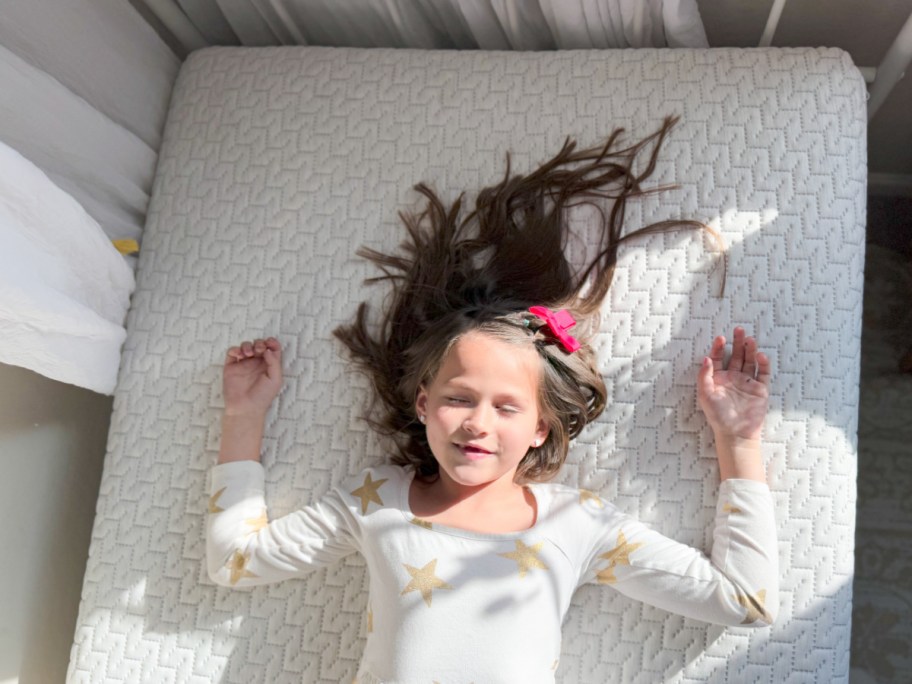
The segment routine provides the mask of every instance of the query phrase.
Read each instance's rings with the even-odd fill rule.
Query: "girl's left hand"
[[[697,390],[699,404],[717,437],[725,436],[754,440],[760,440],[761,427],[767,412],[770,380],[770,360],[765,354],[757,352],[757,342],[751,337],[745,337],[744,328],[735,327],[732,353],[727,369],[723,368],[725,341],[723,335],[714,338],[709,357],[705,357],[698,375]]]

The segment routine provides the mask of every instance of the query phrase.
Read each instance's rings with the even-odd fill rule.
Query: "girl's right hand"
[[[253,343],[246,341],[229,349],[226,356],[223,371],[223,391],[226,415],[253,415],[265,417],[272,402],[282,388],[283,379],[282,366],[282,350],[279,341],[273,337],[266,339],[256,339]]]

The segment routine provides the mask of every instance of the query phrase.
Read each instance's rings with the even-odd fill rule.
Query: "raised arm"
[[[770,380],[770,363],[767,355],[757,352],[756,341],[739,327],[734,332],[732,356],[726,369],[724,362],[725,337],[716,337],[697,377],[698,400],[715,435],[721,482],[714,523],[713,546],[709,557],[697,549],[678,542],[615,509],[601,525],[600,540],[590,556],[584,581],[611,585],[625,595],[676,613],[715,624],[761,628],[774,622],[778,609],[779,572],[778,551],[773,499],[765,477],[760,448],[761,429],[767,411]]]
[[[265,477],[262,465],[251,458],[217,465],[212,469],[207,519],[207,572],[213,582],[224,586],[239,587],[271,583],[298,576],[333,563],[358,549],[360,536],[357,522],[340,490],[334,489],[317,502],[269,522],[265,496]]]
[[[721,484],[716,511],[712,550],[709,557],[699,550],[662,535],[658,531],[604,503],[607,512],[593,511],[603,520],[599,542],[593,550],[583,577],[584,582],[609,585],[629,597],[684,616],[715,624],[754,628],[763,628],[773,623],[778,612],[778,553],[772,496],[766,484],[746,479],[729,479]]]
[[[211,471],[207,518],[207,572],[212,581],[223,586],[240,587],[270,583],[300,575],[329,564],[356,550],[357,529],[352,515],[338,490],[331,492],[321,501],[270,522],[265,501],[265,474],[260,461],[265,419],[271,404],[281,389],[283,380],[281,344],[271,336],[229,348],[224,361],[223,376],[224,409],[219,459]]]

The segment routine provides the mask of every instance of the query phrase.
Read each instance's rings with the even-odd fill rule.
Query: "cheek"
[[[460,416],[460,412],[452,407],[441,406],[436,408],[432,407],[431,412],[428,414],[430,419],[428,425],[429,432],[446,435],[454,431],[465,420]]]
[[[466,419],[473,411],[467,405],[442,403],[435,406],[431,405],[431,410],[440,421],[452,423],[460,423]]]
[[[511,440],[515,442],[520,442],[528,446],[530,445],[535,436],[537,422],[529,419],[512,422],[505,428],[505,433],[509,435]]]

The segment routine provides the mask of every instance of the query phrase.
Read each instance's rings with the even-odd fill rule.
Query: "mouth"
[[[464,444],[457,444],[455,445],[466,458],[470,460],[478,460],[489,456],[493,453],[476,445]]]

